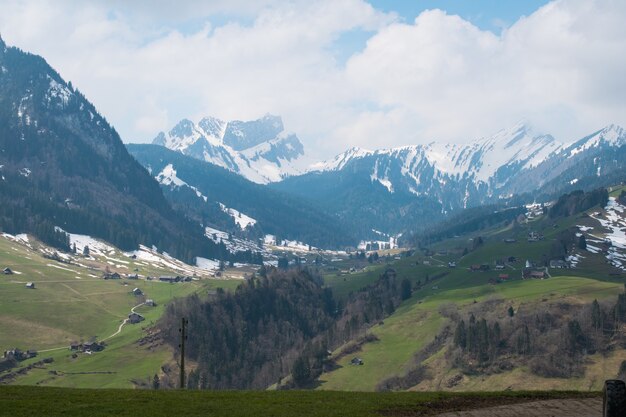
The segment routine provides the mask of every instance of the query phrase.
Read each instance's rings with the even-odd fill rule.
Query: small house
[[[77,342],[74,342],[70,343],[69,349],[72,351],[78,351],[80,347],[80,344]]]
[[[542,279],[546,277],[546,275],[545,271],[541,271],[537,270],[535,271],[531,271],[531,278],[540,279]]]
[[[7,267],[3,270],[3,274],[8,275],[14,274],[13,273],[13,271],[8,267]]]
[[[540,279],[547,278],[547,272],[546,268],[538,268],[526,267],[528,268],[523,268],[522,273],[522,277],[523,279],[527,279],[531,278]]]
[[[138,274],[128,274],[127,277],[128,279],[133,280],[138,280],[139,278]]]
[[[82,348],[83,352],[88,352],[86,351],[95,352],[99,352],[103,350],[104,350],[104,345],[100,343],[93,341],[95,342],[86,342],[82,344]]]
[[[470,270],[473,271],[480,271],[481,269],[481,265],[476,264],[472,264],[470,267]]]
[[[568,268],[569,266],[569,264],[565,261],[561,259],[552,259],[554,260],[550,260],[549,264],[550,268],[557,269],[561,269]]]
[[[134,288],[132,291],[133,295],[138,296],[144,295],[143,294],[142,290],[138,288]]]
[[[354,357],[350,362],[351,365],[363,365],[364,363],[362,359],[357,357]]]
[[[29,282],[26,284],[26,288],[31,289],[35,289],[35,284],[33,282]]]
[[[495,269],[498,270],[504,270],[505,268],[505,266],[501,264],[499,264],[495,266]]]
[[[153,299],[147,299],[144,304],[147,306],[154,307],[156,307],[157,304],[156,303]]]
[[[160,278],[159,276],[159,281],[164,282],[174,283],[179,281],[178,277],[165,276],[161,276]]]
[[[481,264],[479,269],[482,271],[488,271],[490,270],[490,266],[487,264]]]
[[[451,261],[449,262],[448,263],[448,267],[451,268],[456,268],[456,262],[452,261]]]
[[[115,272],[111,273],[105,273],[103,277],[105,280],[112,279],[121,279],[121,277],[119,273]]]
[[[140,322],[145,320],[145,318],[140,314],[134,312],[130,314],[129,313],[128,319],[131,324],[136,324]]]

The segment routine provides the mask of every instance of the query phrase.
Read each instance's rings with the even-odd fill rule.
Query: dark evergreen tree
[[[455,345],[463,349],[465,349],[467,345],[467,334],[465,322],[462,319],[457,325],[454,336],[454,341]]]
[[[411,283],[409,279],[405,278],[401,281],[401,300],[406,300],[410,298],[412,294],[412,292]]]

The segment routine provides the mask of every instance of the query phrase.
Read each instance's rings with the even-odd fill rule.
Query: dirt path
[[[596,417],[602,415],[602,398],[589,398],[587,399],[563,399],[539,401],[508,405],[477,409],[466,411],[449,412],[436,415],[439,417],[542,417]]]

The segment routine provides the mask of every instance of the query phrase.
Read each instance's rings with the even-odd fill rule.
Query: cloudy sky
[[[311,155],[325,158],[352,146],[378,148],[437,141],[463,142],[494,133],[525,118],[539,131],[552,134],[562,141],[571,141],[611,123],[626,125],[626,30],[626,1],[618,0],[503,1],[499,0],[419,0],[391,1],[337,0],[303,1],[264,0],[164,1],[0,0],[0,33],[8,44],[41,55],[93,102],[128,142],[148,142],[161,130],[167,130],[184,117],[197,120],[206,115],[243,120],[253,119],[268,113],[281,115],[288,130],[296,132]]]

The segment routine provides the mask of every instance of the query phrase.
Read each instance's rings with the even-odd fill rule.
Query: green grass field
[[[15,273],[11,275],[0,275],[0,351],[17,347],[24,350],[33,349],[41,352],[38,357],[22,363],[21,367],[48,357],[55,361],[41,369],[36,368],[17,378],[13,383],[96,388],[108,387],[127,388],[134,386],[133,380],[147,378],[159,372],[161,365],[172,361],[172,353],[169,347],[162,345],[150,348],[140,346],[136,343],[145,333],[143,329],[152,326],[163,313],[168,302],[178,297],[183,297],[193,293],[203,293],[216,288],[234,289],[241,281],[207,279],[175,284],[143,280],[104,280],[100,278],[103,270],[93,270],[84,266],[63,264],[43,257],[34,249],[0,238],[0,269],[9,266]],[[147,319],[138,325],[126,324],[116,336],[106,340],[107,346],[104,351],[89,355],[80,353],[77,358],[72,358],[68,348],[71,342],[107,339],[116,332],[133,307],[143,302],[148,297],[157,303],[156,307],[141,306],[136,310]],[[142,268],[142,273],[157,275],[171,275],[171,271],[129,260],[126,266],[130,270]],[[131,291],[136,287],[144,291],[145,297],[134,296]],[[26,289],[25,282],[34,282],[37,289]],[[84,261],[92,265],[97,262]]]
[[[307,416],[340,417],[413,416],[426,416],[448,411],[461,410],[544,399],[597,397],[600,393],[552,392],[517,392],[456,394],[440,393],[368,393],[295,391],[235,392],[119,390],[93,390],[2,386],[0,390],[0,416],[22,417],[29,416],[61,416],[65,417],[80,416],[130,416],[145,415],[157,417],[162,416],[225,416],[229,417],[270,416],[278,417]]]
[[[550,269],[551,278],[540,280],[522,280],[521,273],[526,259],[537,260],[548,254],[553,241],[563,230],[575,225],[591,225],[593,220],[581,215],[559,220],[541,219],[514,227],[503,227],[481,232],[485,243],[478,249],[461,256],[465,247],[472,248],[471,236],[458,237],[438,243],[431,248],[435,253],[443,253],[427,257],[419,253],[392,263],[399,279],[408,279],[414,283],[421,281],[423,285],[389,317],[381,324],[375,325],[367,330],[378,337],[379,341],[364,344],[360,352],[341,358],[338,362],[339,368],[320,377],[319,390],[346,389],[364,391],[375,390],[378,383],[391,376],[404,374],[413,364],[413,355],[429,342],[448,321],[438,312],[442,305],[451,304],[462,310],[480,302],[492,299],[501,300],[504,307],[498,314],[504,319],[508,306],[535,308],[543,303],[577,303],[614,297],[624,289],[625,276],[612,276],[603,254],[584,253],[585,258],[576,269]],[[325,276],[325,282],[341,297],[376,281],[386,266],[378,265],[366,272],[347,275],[341,277]],[[518,379],[530,382],[525,386],[532,387],[533,380],[543,388],[558,386],[575,389],[600,389],[602,379],[582,381],[540,381],[518,369]],[[603,372],[614,376],[621,360],[626,360],[626,351],[619,350],[612,358],[594,358],[597,367],[609,366],[597,371],[600,376]],[[466,381],[468,387],[479,390],[515,385],[515,380],[502,376],[498,382],[495,377],[490,385]],[[495,260],[515,256],[519,260],[507,266],[505,270],[494,270]],[[526,242],[529,230],[537,230],[545,235],[544,241]],[[484,272],[470,272],[470,264],[490,264],[492,270]],[[508,281],[494,285],[488,282],[503,273],[510,275]],[[364,366],[350,366],[350,361],[356,355],[364,361]],[[457,268],[447,268],[448,261],[456,261]],[[516,243],[504,243],[504,238],[515,238]],[[426,277],[431,280],[424,285]],[[437,275],[442,277],[432,281]]]

